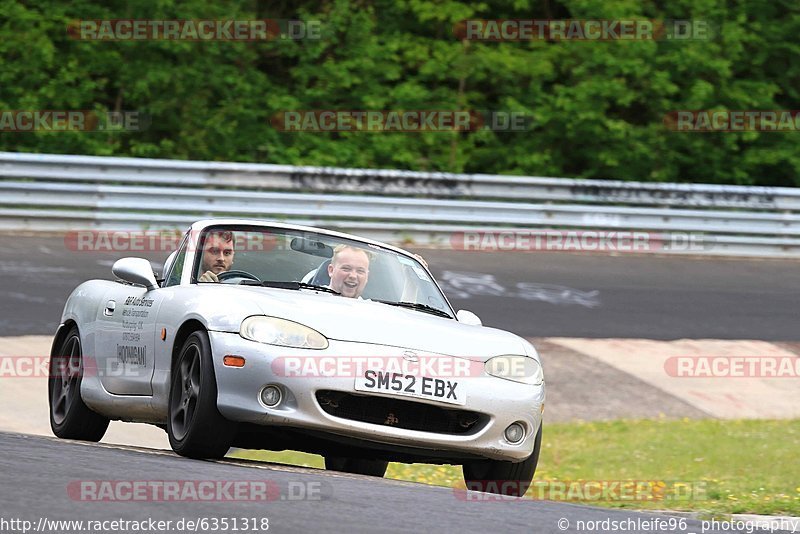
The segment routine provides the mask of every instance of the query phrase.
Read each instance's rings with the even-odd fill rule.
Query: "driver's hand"
[[[201,275],[198,279],[198,281],[203,282],[219,282],[218,276],[214,273],[211,271],[207,271]]]

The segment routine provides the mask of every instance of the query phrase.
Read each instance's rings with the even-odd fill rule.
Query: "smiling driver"
[[[368,280],[370,259],[369,254],[366,250],[346,245],[339,245],[334,250],[331,262],[328,266],[328,273],[330,277],[330,287],[339,292],[345,297],[356,298],[360,297]]]

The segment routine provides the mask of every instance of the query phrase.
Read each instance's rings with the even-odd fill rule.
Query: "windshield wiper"
[[[452,319],[453,317],[448,313],[442,310],[423,303],[409,302],[400,301],[400,302],[385,300],[374,300],[374,301],[394,306],[417,310],[435,315]]]
[[[318,285],[295,281],[272,281],[268,280],[261,282],[245,280],[240,283],[243,285],[248,285],[259,286],[292,290],[309,289],[321,291],[339,295],[341,295],[341,293],[326,286]]]

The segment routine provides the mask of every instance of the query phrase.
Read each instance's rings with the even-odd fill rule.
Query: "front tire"
[[[483,460],[465,463],[462,468],[467,490],[485,492],[518,497],[522,497],[530,487],[538,462],[541,447],[542,425],[539,429],[535,438],[533,452],[528,458],[521,462],[516,463],[508,461],[488,460]]]
[[[58,438],[99,442],[105,434],[110,420],[94,412],[83,402],[80,392],[84,369],[81,343],[78,328],[74,325],[68,332],[63,341],[51,355],[49,365],[48,393],[51,430]]]
[[[377,477],[383,477],[388,467],[388,461],[365,459],[348,458],[329,456],[325,456],[325,467],[327,470],[338,471]]]
[[[182,456],[199,459],[220,459],[227,453],[235,436],[236,425],[223,417],[219,412],[217,406],[217,387],[212,358],[210,343],[206,331],[199,330],[188,336],[172,369],[167,430],[171,448]]]

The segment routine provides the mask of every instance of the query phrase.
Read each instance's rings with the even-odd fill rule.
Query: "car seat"
[[[331,263],[331,259],[326,259],[320,264],[310,282],[311,284],[315,285],[326,286],[330,284],[330,277],[328,273],[328,267]]]

